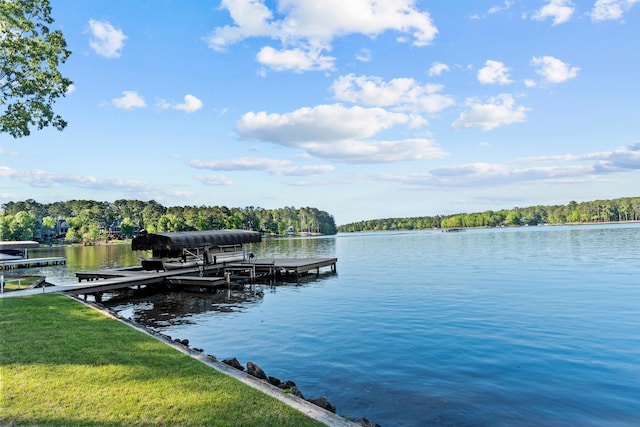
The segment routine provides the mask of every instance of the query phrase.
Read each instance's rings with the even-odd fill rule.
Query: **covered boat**
[[[196,265],[213,264],[244,260],[246,256],[244,248],[245,244],[261,242],[262,238],[261,233],[252,231],[240,230],[209,230],[205,231],[165,232],[142,234],[132,240],[132,251],[152,251],[152,258],[141,258],[143,270],[166,270],[184,267],[192,267]]]

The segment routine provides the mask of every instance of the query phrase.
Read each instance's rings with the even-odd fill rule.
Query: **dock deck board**
[[[262,259],[242,262],[232,262],[196,267],[189,267],[178,269],[158,272],[139,269],[134,267],[88,271],[75,273],[80,283],[73,285],[65,285],[65,292],[77,295],[82,294],[89,294],[133,287],[163,283],[171,283],[179,285],[215,288],[228,283],[226,277],[203,275],[199,273],[226,273],[226,274],[247,272],[251,280],[260,277],[273,277],[281,275],[294,275],[298,277],[314,270],[319,274],[321,268],[330,267],[332,272],[336,271],[337,258],[266,258]],[[246,278],[241,280],[246,283]]]
[[[60,265],[65,264],[67,259],[64,257],[47,257],[45,258],[28,258],[12,260],[6,260],[0,261],[0,270],[10,269],[14,269],[26,267],[40,266],[53,265]]]

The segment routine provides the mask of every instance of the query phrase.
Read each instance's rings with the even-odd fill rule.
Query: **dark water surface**
[[[640,225],[622,225],[541,227],[471,230],[454,234],[435,231],[342,234],[332,237],[265,240],[251,249],[260,257],[338,256],[337,273],[275,286],[266,285],[227,295],[162,294],[143,300],[115,303],[113,308],[168,335],[184,339],[221,359],[235,356],[243,365],[249,360],[259,365],[270,375],[295,381],[306,397],[327,396],[341,416],[365,417],[387,427],[437,425],[476,426],[640,426]],[[136,256],[119,265],[137,264]]]

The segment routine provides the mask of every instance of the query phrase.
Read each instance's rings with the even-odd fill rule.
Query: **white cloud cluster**
[[[477,78],[480,83],[485,84],[498,84],[503,85],[508,84],[513,82],[509,77],[509,70],[502,62],[491,60],[487,60],[484,67],[479,70],[477,74]]]
[[[438,31],[427,12],[418,10],[414,0],[379,1],[375,0],[327,0],[320,2],[313,0],[279,0],[275,6],[279,19],[274,18],[274,13],[264,0],[223,0],[220,8],[228,10],[234,24],[216,28],[205,40],[212,49],[219,51],[225,50],[227,46],[251,37],[263,37],[281,40],[281,45],[279,49],[269,46],[263,47],[257,55],[257,60],[264,65],[278,71],[287,70],[299,71],[333,69],[335,58],[325,55],[331,48],[331,43],[335,38],[356,34],[362,34],[373,37],[387,31],[395,31],[404,35],[408,34],[412,37],[414,46],[428,45],[435,37]]]
[[[199,110],[203,107],[203,103],[200,99],[190,94],[184,96],[182,103],[173,104],[161,99],[156,102],[156,107],[160,109],[173,109],[191,113]],[[143,108],[147,106],[144,98],[135,91],[124,91],[121,97],[112,99],[111,104],[117,108],[128,110],[136,108]]]
[[[123,97],[113,99],[112,102],[113,105],[118,108],[127,110],[135,108],[142,108],[146,106],[146,103],[142,97],[135,91],[123,91]]]
[[[387,82],[376,76],[358,76],[351,74],[338,78],[334,81],[331,88],[337,100],[379,107],[392,107],[399,111],[412,111],[418,113],[434,113],[451,106],[455,103],[452,97],[438,93],[443,90],[443,86],[433,84],[421,85],[412,78],[396,78]]]
[[[237,124],[237,133],[245,139],[269,142],[284,146],[300,148],[310,155],[322,158],[345,162],[388,162],[440,157],[447,155],[431,141],[426,139],[410,139],[394,141],[377,141],[369,139],[378,133],[398,125],[411,123],[412,119],[410,115],[388,111],[382,108],[345,107],[341,104],[332,104],[300,109],[284,114],[261,112],[257,113],[251,112],[244,115]]]
[[[322,55],[322,48],[317,48],[313,49],[309,48],[298,48],[277,50],[269,46],[264,46],[258,53],[256,57],[258,62],[276,71],[286,71],[301,72],[313,70],[328,70],[333,69],[335,58],[330,56]]]
[[[442,74],[443,72],[448,71],[450,70],[449,66],[443,63],[438,62],[434,62],[430,68],[429,67],[428,74],[430,76],[438,76]]]
[[[561,156],[520,159],[512,162],[500,163],[477,162],[473,163],[444,166],[424,173],[416,173],[404,175],[383,174],[378,179],[402,183],[412,186],[421,186],[437,188],[463,188],[502,185],[516,185],[524,183],[562,183],[569,184],[601,181],[603,175],[640,171],[640,142],[633,145],[619,148],[614,151]],[[556,163],[548,166],[549,162]]]
[[[333,171],[336,167],[329,165],[316,165],[294,166],[290,160],[253,157],[243,157],[243,158],[219,160],[204,160],[196,159],[188,161],[189,165],[197,169],[203,169],[215,171],[266,171],[269,175],[284,176],[307,176],[325,174]],[[231,181],[222,175],[212,175],[204,177],[196,177],[197,180],[208,185],[230,185]]]
[[[497,127],[525,121],[526,117],[526,113],[529,109],[523,106],[517,106],[514,97],[509,94],[502,94],[491,98],[485,103],[476,99],[468,99],[466,104],[469,108],[468,111],[464,112],[453,122],[452,127],[455,129],[462,129],[479,128],[485,131],[493,129]]]
[[[551,0],[533,15],[533,19],[538,20],[544,20],[548,18],[553,18],[553,25],[561,24],[569,21],[575,11],[575,6],[571,0]]]
[[[203,103],[200,99],[190,94],[184,95],[184,102],[177,104],[173,106],[174,109],[184,111],[188,113],[194,112],[202,108]]]
[[[92,37],[89,42],[90,47],[99,55],[109,58],[116,58],[120,57],[122,48],[127,37],[120,29],[116,29],[112,24],[107,21],[97,21],[93,19],[89,19],[89,30]]]
[[[198,176],[194,177],[195,180],[202,183],[203,185],[210,186],[229,186],[233,185],[233,181],[224,175],[222,174],[212,174],[214,175]]]
[[[537,67],[537,73],[542,76],[547,83],[561,83],[576,77],[581,68],[577,67],[571,67],[566,63],[552,56],[544,56],[542,57],[534,57],[531,62],[533,66]]]
[[[592,19],[596,21],[613,20],[621,19],[625,13],[629,11],[633,5],[640,2],[640,0],[597,0],[590,14]]]

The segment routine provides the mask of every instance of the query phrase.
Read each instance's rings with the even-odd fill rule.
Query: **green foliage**
[[[622,198],[610,200],[599,200],[579,203],[572,201],[565,205],[543,206],[538,205],[524,208],[517,207],[510,210],[490,211],[475,213],[460,213],[444,216],[375,219],[341,225],[338,231],[347,232],[421,229],[438,228],[485,227],[494,227],[504,225],[516,226],[521,225],[612,222],[619,221],[640,221],[640,198]]]
[[[30,135],[30,127],[35,126],[39,129],[50,126],[63,130],[67,124],[61,117],[53,112],[52,106],[56,98],[64,96],[72,82],[62,76],[58,69],[59,65],[64,63],[71,53],[67,48],[63,34],[59,31],[50,31],[49,26],[54,22],[51,16],[51,8],[48,0],[20,0],[16,1],[0,1],[0,132],[7,133],[16,138]]]
[[[0,237],[4,240],[12,240],[16,241],[21,240],[32,240],[36,226],[36,218],[31,214],[23,210],[12,215],[0,214]]]
[[[178,206],[166,208],[153,200],[148,202],[124,200],[118,200],[113,203],[79,200],[41,204],[31,199],[25,201],[9,202],[2,205],[5,215],[15,222],[14,216],[19,213],[28,214],[35,219],[35,225],[27,229],[28,239],[41,240],[39,230],[54,227],[56,223],[55,218],[62,217],[70,227],[65,238],[67,242],[80,242],[91,245],[95,241],[108,238],[108,229],[121,219],[120,230],[122,236],[132,236],[136,226],[149,232],[231,229],[242,229],[258,231],[273,234],[285,234],[290,226],[297,233],[306,233],[332,235],[338,231],[333,217],[326,212],[308,207],[297,209],[293,207],[271,210],[251,206],[244,208],[231,208],[216,206]],[[3,232],[8,236],[14,235],[3,223]],[[15,238],[4,238],[11,240]]]
[[[127,217],[122,220],[122,221],[120,225],[121,236],[126,237],[133,237],[135,229],[135,226],[131,219]]]

